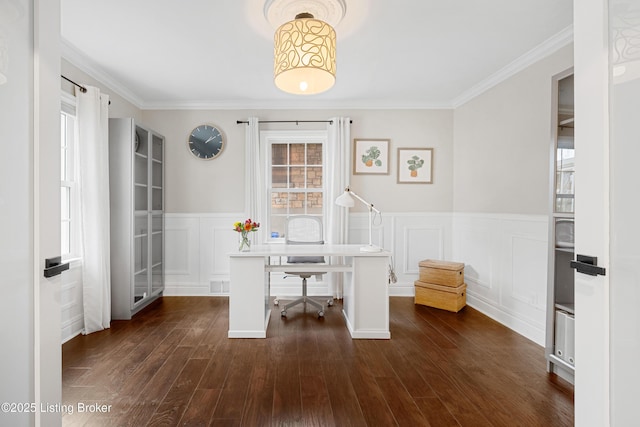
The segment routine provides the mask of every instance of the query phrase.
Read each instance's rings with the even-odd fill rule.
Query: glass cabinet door
[[[132,307],[149,295],[149,279],[148,256],[149,235],[148,232],[148,216],[145,212],[144,214],[136,214],[134,218],[134,298],[132,302]]]
[[[154,293],[160,292],[164,286],[163,275],[164,265],[164,237],[163,214],[152,215],[151,250],[152,254],[151,256],[152,282],[151,284],[152,288],[151,292]]]
[[[163,142],[162,138],[156,135],[152,135],[152,147],[151,170],[151,183],[152,187],[151,196],[151,211],[163,211]]]
[[[574,195],[575,191],[574,182],[575,167],[574,130],[573,89],[573,76],[568,76],[558,82],[558,123],[556,147],[555,162],[555,202],[554,211],[557,213],[574,213]]]
[[[148,169],[148,157],[149,151],[148,136],[148,132],[141,128],[135,127],[135,140],[133,145],[134,155],[133,174],[134,172],[134,208],[136,212],[148,211],[148,191],[149,186]]]

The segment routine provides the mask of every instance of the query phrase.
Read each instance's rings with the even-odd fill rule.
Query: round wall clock
[[[222,152],[224,145],[223,135],[217,127],[206,124],[196,126],[191,132],[188,139],[188,147],[191,153],[196,157],[200,159],[209,160],[215,158]]]

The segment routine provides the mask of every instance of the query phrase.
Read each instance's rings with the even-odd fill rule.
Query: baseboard
[[[212,295],[209,286],[196,283],[177,283],[173,284],[169,283],[165,283],[165,287],[163,293],[164,296],[207,296]]]
[[[389,296],[408,297],[414,297],[415,293],[415,288],[413,282],[409,283],[397,283],[389,285]]]
[[[467,293],[467,305],[477,310],[500,323],[532,341],[542,347],[545,347],[545,331],[538,328],[517,318],[510,314],[488,303],[468,292]]]
[[[79,315],[61,324],[62,328],[61,335],[63,344],[68,341],[81,334],[84,327],[84,319],[83,315]]]

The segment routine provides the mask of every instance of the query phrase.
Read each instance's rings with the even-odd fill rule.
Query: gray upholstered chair
[[[324,244],[323,237],[323,231],[321,218],[315,216],[305,215],[296,215],[288,217],[285,228],[285,242],[289,245],[312,245]],[[307,292],[307,279],[313,276],[319,276],[325,273],[320,265],[317,272],[312,268],[303,272],[298,271],[294,272],[285,272],[286,275],[297,276],[302,278],[302,297],[283,305],[281,311],[281,316],[285,317],[289,308],[298,304],[308,304],[313,306],[318,309],[317,313],[319,317],[324,317],[324,304],[308,297]],[[323,256],[288,256],[287,263],[292,264],[324,264],[325,260]],[[331,306],[334,300],[328,299],[326,304]],[[278,304],[277,298],[273,303]]]

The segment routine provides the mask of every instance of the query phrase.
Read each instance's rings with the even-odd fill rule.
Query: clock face
[[[207,160],[217,157],[222,151],[224,144],[223,137],[219,129],[210,125],[200,125],[193,129],[189,136],[188,143],[188,147],[191,153],[197,158]]]

